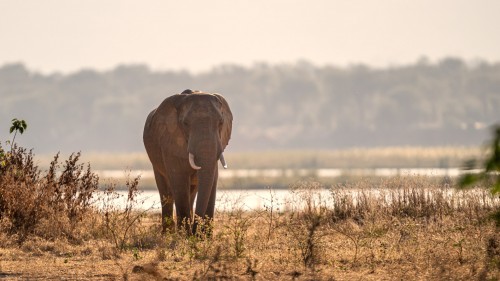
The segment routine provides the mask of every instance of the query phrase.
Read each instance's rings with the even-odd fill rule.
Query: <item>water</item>
[[[216,210],[223,211],[238,208],[245,210],[258,210],[273,206],[273,208],[289,209],[293,201],[293,195],[290,191],[286,190],[218,190],[216,200]],[[138,207],[142,209],[161,210],[159,191],[147,190],[140,193],[137,199]],[[127,196],[127,191],[118,191],[120,197],[113,202],[119,208],[124,208]],[[325,189],[324,194],[329,193]]]
[[[393,189],[382,187],[376,188],[356,188],[328,190],[326,189],[318,189],[313,191],[307,190],[299,190],[295,191],[279,189],[257,190],[218,190],[216,200],[216,211],[228,211],[236,209],[249,210],[268,210],[271,208],[275,211],[287,211],[300,209],[306,207],[306,202],[310,202],[313,205],[330,207],[335,204],[334,198],[352,198],[355,205],[358,199],[372,198],[390,203],[394,201],[393,197],[398,198],[413,190]],[[493,204],[494,200],[498,203],[499,198],[494,199],[488,191],[484,189],[473,189],[465,191],[461,191],[453,188],[445,187],[439,189],[426,189],[424,193],[429,200],[436,196],[454,204],[461,204],[472,198],[478,199],[479,198],[488,204]],[[139,203],[135,208],[147,210],[160,211],[160,199],[158,191],[149,190],[140,193],[137,200]],[[127,191],[118,191],[120,197],[113,201],[116,207],[124,209],[127,195]],[[332,197],[332,192],[339,193]]]

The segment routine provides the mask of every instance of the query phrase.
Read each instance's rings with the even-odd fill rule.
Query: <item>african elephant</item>
[[[221,161],[222,165],[227,168],[222,154],[227,145],[231,135],[233,116],[228,104],[222,95],[188,90],[169,97],[148,115],[143,132],[143,139],[146,150],[153,167],[156,184],[159,191],[162,204],[162,229],[165,233],[167,229],[168,222],[172,220],[174,202],[176,207],[177,226],[193,219],[193,212],[194,198],[198,192],[194,214],[201,219],[212,219],[214,215],[218,170],[217,159]],[[195,221],[191,230],[195,233],[197,222]]]

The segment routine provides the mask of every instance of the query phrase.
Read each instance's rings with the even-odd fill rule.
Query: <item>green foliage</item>
[[[23,134],[25,129],[27,128],[27,124],[26,124],[25,120],[18,120],[17,118],[13,118],[15,119],[12,119],[12,125],[10,128],[10,133],[14,132],[15,131],[19,131],[19,133]]]
[[[27,123],[23,120],[18,120],[17,118],[13,118],[15,119],[12,119],[12,125],[10,128],[9,132],[11,135],[14,131],[14,134],[13,139],[9,142],[8,140],[7,143],[10,143],[11,149],[11,154],[15,143],[14,142],[18,131],[22,135],[27,128]],[[0,142],[0,167],[5,167],[7,164],[7,155],[3,149]]]
[[[488,149],[488,155],[486,159],[482,165],[482,171],[478,173],[468,173],[461,177],[459,184],[462,187],[468,187],[481,181],[491,182],[490,188],[493,195],[500,193],[500,125],[496,125],[493,130],[493,138],[490,143]],[[477,161],[473,159],[465,162],[465,168],[468,170],[473,170],[476,166]]]
[[[15,119],[12,119],[12,126],[11,126],[9,131],[11,135],[14,131],[14,135],[12,140],[10,143],[11,147],[11,151],[14,144],[15,138],[18,132],[22,135],[27,128],[27,122],[26,124],[25,120],[18,120],[17,118],[13,118]]]
[[[473,186],[475,184],[481,182],[485,182],[487,187],[491,190],[492,195],[500,194],[500,124],[493,127],[493,138],[490,143],[488,149],[488,156],[482,165],[482,171],[478,173],[467,173],[460,178],[459,185],[462,188]],[[476,160],[470,160],[465,163],[466,169],[471,170],[476,167]],[[500,210],[497,210],[492,216],[500,227]]]
[[[6,159],[5,158],[6,156],[4,151],[1,145],[1,142],[0,145],[0,168],[3,167],[5,167],[6,163]]]

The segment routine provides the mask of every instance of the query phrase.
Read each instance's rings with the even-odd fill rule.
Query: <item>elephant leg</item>
[[[198,194],[198,199],[196,200],[200,200],[203,198],[207,198],[205,202],[207,207],[206,206],[205,212],[203,216],[197,217],[198,221],[195,219],[192,230],[193,233],[198,233],[196,232],[204,233],[205,237],[211,237],[212,233],[212,226],[211,226],[214,215],[216,196],[216,188],[217,184],[218,172],[216,168],[215,174],[210,185],[206,186],[208,187],[206,191]],[[199,229],[197,228],[199,224]]]
[[[174,230],[173,217],[173,205],[174,203],[170,188],[169,187],[165,177],[155,170],[154,173],[155,179],[160,196],[162,213],[162,233],[166,233],[167,229]]]
[[[212,185],[211,192],[208,203],[206,213],[201,230],[205,235],[207,237],[212,237],[213,225],[212,226],[214,216],[215,208],[217,180],[218,176],[218,171],[216,171],[215,174],[214,181]]]
[[[176,215],[177,225],[179,228],[186,224],[190,223],[191,215],[192,211],[190,203],[190,193],[189,176],[182,174],[172,174],[171,177],[172,190],[175,203],[176,211]]]

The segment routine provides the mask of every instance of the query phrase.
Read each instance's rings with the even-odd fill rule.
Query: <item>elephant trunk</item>
[[[213,214],[213,209],[211,213],[211,209],[216,201],[212,202],[212,196],[215,195],[216,182],[217,166],[215,160],[211,165],[207,162],[198,172],[198,192],[195,210],[195,214],[201,218],[205,218],[205,216],[211,217]]]
[[[216,192],[216,184],[218,172],[217,159],[215,155],[208,158],[208,160],[201,157],[195,158],[202,168],[197,171],[198,179],[198,191],[195,209],[195,220],[193,224],[192,233],[196,233],[199,231],[204,232],[208,229],[206,224],[210,222],[214,215]]]
[[[198,193],[195,212],[198,216],[204,217],[207,213],[207,208],[209,208],[212,203],[209,204],[210,199],[215,188],[217,171],[217,161],[221,153],[220,145],[216,138],[211,138],[207,133],[202,136],[204,137],[197,139],[193,137],[188,145],[190,166],[197,171],[198,179]]]

